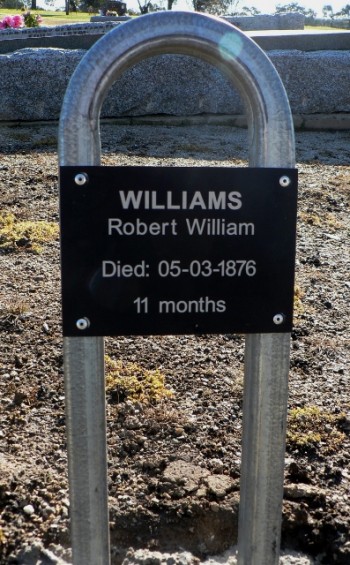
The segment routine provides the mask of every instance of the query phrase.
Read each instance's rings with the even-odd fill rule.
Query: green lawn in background
[[[67,24],[72,23],[81,23],[90,22],[91,15],[98,15],[96,14],[90,14],[82,12],[71,13],[67,16],[64,12],[60,12],[40,10],[30,11],[34,14],[40,14],[43,19],[41,26],[54,26]],[[314,30],[316,29],[321,31],[332,30],[336,30],[349,31],[342,28],[337,28],[326,26],[305,26],[305,30]],[[6,15],[11,15],[20,14],[22,11],[11,9],[6,9],[0,8],[0,19]]]
[[[41,15],[43,20],[40,26],[54,26],[67,24],[72,23],[83,23],[90,22],[91,15],[97,15],[80,12],[75,13],[71,13],[67,16],[64,12],[59,12],[40,10],[31,10],[31,13]],[[23,13],[19,10],[11,9],[5,9],[1,8],[0,11],[0,19],[6,15],[14,15]]]
[[[305,30],[312,30],[327,31],[331,30],[332,31],[350,31],[344,28],[338,28],[330,26],[311,26],[309,25],[304,27]]]

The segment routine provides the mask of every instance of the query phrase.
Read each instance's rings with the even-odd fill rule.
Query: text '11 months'
[[[91,335],[217,333],[254,333],[290,331],[292,323],[297,189],[297,172],[293,169],[138,167],[61,167],[61,221],[63,328],[66,336],[83,335]],[[87,182],[76,184],[77,174]],[[83,324],[76,323],[83,319],[88,321]],[[280,182],[287,177],[290,182]]]

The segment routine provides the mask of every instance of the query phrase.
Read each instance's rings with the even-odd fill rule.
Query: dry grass
[[[58,224],[53,222],[39,221],[19,221],[15,218],[14,214],[0,211],[0,249],[8,251],[30,251],[39,254],[42,250],[42,244],[54,241],[58,238],[59,230]]]
[[[328,454],[334,453],[344,441],[346,437],[339,427],[344,418],[344,414],[333,414],[313,405],[301,407],[291,409],[288,416],[287,433],[287,443],[290,447],[310,449],[321,447],[324,452]]]
[[[293,305],[294,312],[294,316],[299,316],[304,313],[305,309],[303,304],[302,301],[302,297],[303,299],[305,293],[304,292],[299,285],[295,285],[294,292],[294,307]]]
[[[143,404],[155,404],[161,400],[172,396],[172,392],[165,387],[165,377],[158,369],[154,370],[148,370],[135,363],[124,362],[120,360],[114,360],[107,355],[105,360],[106,366],[106,391],[118,402],[129,400],[133,402],[140,402]]]
[[[301,211],[299,214],[299,219],[306,224],[318,227],[326,227],[328,230],[335,231],[344,227],[344,224],[336,218],[334,214],[329,212],[324,214],[321,216],[316,213],[304,212]]]

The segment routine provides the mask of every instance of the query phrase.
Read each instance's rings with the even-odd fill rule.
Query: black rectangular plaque
[[[60,170],[63,331],[65,336],[97,336],[206,333],[256,333],[289,332],[292,326],[297,196],[297,170],[273,168],[82,167],[64,166]]]

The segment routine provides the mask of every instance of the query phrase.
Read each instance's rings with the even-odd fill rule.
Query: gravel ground
[[[123,337],[106,339],[108,379],[106,392],[112,563],[193,563],[217,556],[215,562],[235,563],[233,545],[236,541],[241,449],[241,433],[244,342],[242,335],[231,335]],[[12,125],[0,126],[0,329],[1,335],[0,388],[0,564],[47,564],[70,559],[69,522],[61,326],[59,244],[55,229],[38,251],[33,228],[17,231],[27,221],[49,222],[58,227],[58,191],[56,125]],[[295,136],[299,174],[299,197],[295,318],[292,339],[288,428],[282,536],[282,547],[289,552],[283,563],[345,564],[350,562],[349,443],[350,420],[348,304],[349,286],[349,132],[300,132]],[[159,127],[103,124],[103,164],[141,165],[240,166],[246,165],[246,131],[223,126]],[[4,227],[7,222],[15,234],[12,238]],[[158,552],[151,557],[137,550]],[[139,383],[136,391],[132,378],[135,374]],[[295,556],[290,551],[301,552],[309,557]],[[165,554],[172,553],[173,562]]]

